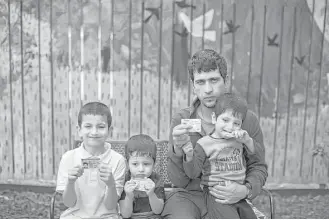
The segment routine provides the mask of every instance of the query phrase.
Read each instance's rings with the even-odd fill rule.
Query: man
[[[214,50],[206,49],[194,54],[188,64],[188,70],[196,98],[190,107],[181,110],[172,117],[169,141],[168,164],[168,174],[171,181],[178,189],[171,193],[167,198],[162,215],[165,218],[201,218],[206,217],[207,209],[200,184],[200,178],[191,180],[184,172],[183,163],[185,163],[185,156],[182,149],[188,145],[195,146],[196,142],[202,137],[212,132],[214,128],[214,124],[212,124],[212,116],[218,97],[226,91],[227,85],[227,65],[225,59]],[[265,152],[262,132],[257,118],[254,113],[248,110],[246,117],[242,125],[242,129],[246,130],[249,134],[251,138],[243,144],[253,144],[255,149],[255,154],[249,154],[244,149],[244,154],[246,161],[246,180],[244,184],[233,183],[227,186],[220,186],[219,184],[209,187],[210,194],[217,198],[216,202],[224,204],[232,204],[246,198],[252,199],[258,195],[267,178],[267,166],[265,162]],[[200,132],[189,133],[190,126],[181,124],[181,119],[201,119],[202,128]]]

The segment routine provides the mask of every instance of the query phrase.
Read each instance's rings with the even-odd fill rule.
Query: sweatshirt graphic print
[[[214,182],[218,183],[222,185],[227,185],[231,181],[237,182],[243,184],[245,179],[246,167],[245,160],[243,154],[243,145],[234,139],[221,139],[213,138],[210,136],[205,136],[198,141],[194,149],[194,155],[192,161],[184,163],[184,168],[188,176],[193,179],[198,178],[202,173],[201,180],[201,185],[205,185],[208,186],[210,182]]]

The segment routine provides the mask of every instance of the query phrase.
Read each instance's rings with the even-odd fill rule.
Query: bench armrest
[[[263,187],[262,189],[262,193],[266,195],[268,197],[270,206],[270,219],[274,219],[275,218],[274,215],[275,217],[274,201],[273,195],[272,195],[271,191]]]
[[[49,219],[54,219],[54,215],[55,207],[56,199],[57,195],[62,195],[62,194],[56,191],[55,191],[52,196],[50,205],[50,209],[49,214],[50,212],[49,217]]]

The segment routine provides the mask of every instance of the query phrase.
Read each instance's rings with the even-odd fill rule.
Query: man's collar
[[[200,105],[201,102],[200,101],[196,95],[193,99],[192,103],[190,107],[190,117],[193,116],[197,115],[196,114],[197,109]]]
[[[197,110],[201,103],[202,102],[198,99],[199,98],[195,96],[193,99],[192,103],[190,107],[190,118],[196,118]],[[201,125],[201,132],[198,132],[203,136],[207,135],[203,127]],[[214,130],[210,133],[212,134],[214,131]]]

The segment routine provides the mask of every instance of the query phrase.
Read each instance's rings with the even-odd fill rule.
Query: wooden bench
[[[171,183],[168,176],[167,171],[167,159],[168,145],[168,141],[158,141],[157,144],[157,156],[155,166],[155,171],[162,176],[165,186],[165,194],[168,195],[175,188]],[[267,204],[268,210],[267,218],[268,217],[272,219],[274,218],[274,202],[272,193],[267,189],[263,188],[261,194],[265,197],[265,201],[262,201],[262,203],[266,202],[266,199],[268,204],[268,206]],[[124,151],[125,142],[123,141],[111,141],[110,143],[112,147],[112,149],[119,153],[123,155],[125,154]],[[55,217],[55,210],[56,202],[58,202],[58,200],[60,193],[56,192],[55,192],[52,197],[50,207],[50,211],[49,209],[50,214],[49,218],[52,219]],[[75,144],[75,148],[79,146],[81,142],[76,140]],[[65,205],[61,204],[61,206],[64,210]],[[59,201],[62,203],[60,198]]]

